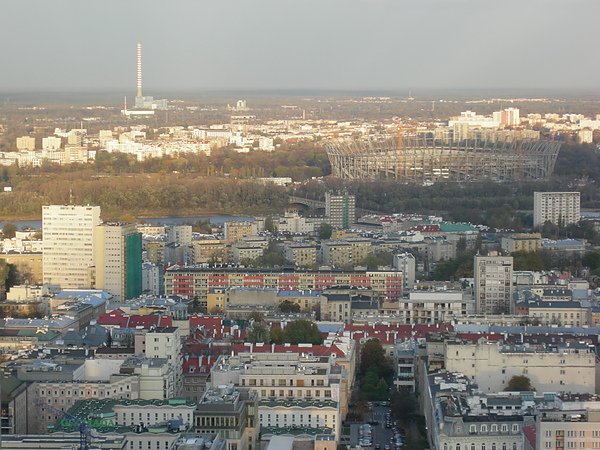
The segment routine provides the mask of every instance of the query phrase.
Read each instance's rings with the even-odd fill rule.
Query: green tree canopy
[[[14,238],[16,233],[17,228],[14,224],[10,223],[5,223],[2,229],[2,231],[3,235],[7,238]]]
[[[281,302],[278,306],[279,311],[283,313],[296,313],[300,311],[300,306],[297,304],[291,301],[286,299]]]
[[[256,342],[264,343],[268,343],[270,340],[270,335],[269,330],[266,325],[260,322],[255,322],[248,330],[246,338],[247,342],[258,343]]]
[[[514,375],[509,381],[504,391],[535,391],[535,388],[531,385],[531,381],[527,376],[521,375]]]
[[[323,338],[315,323],[308,320],[301,319],[288,323],[283,330],[283,342],[293,344],[306,343],[310,343],[318,345],[322,344]]]
[[[319,226],[318,231],[317,229],[319,239],[330,239],[332,235],[333,229],[331,225],[327,223],[321,223]]]
[[[385,356],[385,352],[379,340],[377,339],[370,339],[365,343],[361,349],[360,373],[364,375],[370,370],[374,370],[377,375],[381,377],[388,377],[391,373],[391,368],[389,362]]]

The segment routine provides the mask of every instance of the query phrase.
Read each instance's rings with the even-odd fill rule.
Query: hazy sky
[[[388,89],[395,90],[436,88],[600,88],[600,60],[598,56],[600,0],[99,0],[0,0],[0,91],[95,90],[135,91],[135,48],[138,38],[144,45],[144,88],[147,95],[166,90],[269,89]]]

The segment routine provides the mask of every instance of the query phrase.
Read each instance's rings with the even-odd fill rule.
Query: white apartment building
[[[54,136],[50,136],[42,139],[42,150],[57,150],[61,148],[62,143],[62,139],[59,137]]]
[[[77,401],[93,399],[126,399],[130,400],[137,399],[139,395],[139,380],[137,376],[123,376],[115,375],[108,381],[86,381],[80,380],[69,382],[59,381],[35,382],[30,386],[31,392],[28,401],[28,407],[31,411],[30,418],[30,433],[47,433],[47,427],[61,418],[57,416],[56,410],[68,411]]]
[[[580,192],[534,192],[534,227],[541,227],[548,221],[556,225],[563,226],[579,222],[580,218]]]
[[[420,323],[435,323],[452,321],[474,313],[473,302],[469,294],[466,294],[461,291],[411,291],[407,299],[400,299],[400,311],[403,315],[407,324]]]
[[[97,226],[101,223],[99,206],[52,205],[43,207],[42,214],[43,242],[43,283],[59,285],[63,288],[91,288],[91,269],[94,265],[95,249],[94,234]]]
[[[185,245],[192,245],[192,225],[172,225],[167,227],[166,228],[166,242],[169,243],[173,242],[178,244]]]
[[[347,408],[347,377],[341,366],[334,365],[331,357],[312,357],[311,348],[307,347],[307,353],[241,353],[236,356],[221,356],[211,371],[211,382],[213,386],[232,384],[249,389],[256,393],[259,402],[258,415],[262,427],[286,427],[294,425],[309,428],[329,427],[338,439],[341,427],[341,419]]]
[[[182,358],[181,351],[182,347],[180,330],[176,327],[160,327],[151,330],[145,333],[136,335],[135,340],[135,349],[137,354],[142,353],[148,358],[155,359],[165,359],[168,365],[173,369],[176,389],[175,395],[178,395],[182,382]]]
[[[484,393],[503,391],[512,376],[527,376],[537,392],[555,392],[594,393],[596,389],[596,355],[594,350],[586,345],[577,345],[550,347],[531,347],[527,344],[516,346],[502,346],[496,343],[482,341],[475,343],[445,342],[445,368],[450,372],[461,372],[474,381]]]
[[[413,289],[415,283],[416,273],[416,261],[414,256],[410,253],[403,253],[399,254],[394,255],[393,263],[394,269],[401,271],[403,275],[403,291],[405,292],[409,291]]]
[[[482,256],[476,255],[474,259],[474,284],[475,306],[477,314],[503,314],[510,313],[513,308],[512,296],[513,290],[512,283],[513,261],[513,257],[495,256]]]

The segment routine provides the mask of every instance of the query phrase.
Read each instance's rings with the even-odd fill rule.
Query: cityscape
[[[575,6],[556,0],[506,0],[505,6],[475,2],[365,0],[221,2],[108,0],[105,5],[80,4],[74,0],[24,0],[6,3],[7,26],[0,33],[8,49],[0,87],[0,450],[539,450],[600,449],[600,88],[592,44],[600,3],[582,0]],[[27,38],[10,39],[33,11]]]

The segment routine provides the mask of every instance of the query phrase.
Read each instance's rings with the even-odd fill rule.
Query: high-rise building
[[[114,223],[105,223],[96,227],[95,245],[96,249],[95,266],[95,287],[106,291],[113,295],[118,300],[130,299],[139,296],[142,292],[142,240],[141,235],[134,224]]]
[[[325,214],[330,225],[337,228],[346,229],[356,222],[356,217],[355,196],[346,193],[337,195],[327,192],[325,195],[325,203],[326,209]]]
[[[548,221],[556,225],[563,226],[579,222],[580,218],[580,192],[534,192],[534,227],[541,227]]]
[[[95,248],[94,235],[96,227],[101,223],[99,206],[52,205],[43,207],[42,216],[43,240],[43,283],[59,285],[63,288],[89,288],[92,283],[92,267],[94,263],[94,254]]]
[[[513,257],[497,256],[482,256],[476,255],[474,259],[475,306],[477,314],[501,314],[510,313],[512,309],[512,289]]]

